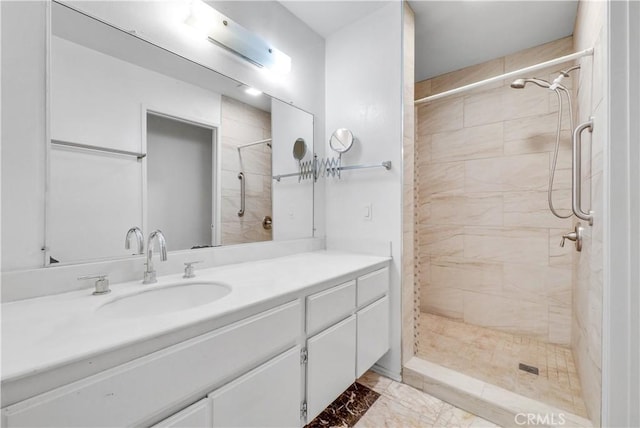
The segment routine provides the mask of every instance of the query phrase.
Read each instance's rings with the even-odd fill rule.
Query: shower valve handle
[[[564,247],[565,241],[567,239],[576,243],[576,249],[579,253],[582,248],[582,236],[584,228],[582,227],[580,223],[576,223],[574,231],[564,234],[562,237],[560,244],[561,247]]]
[[[577,237],[576,233],[574,232],[569,232],[571,233],[564,234],[562,237],[560,244],[561,247],[564,247],[565,243],[565,240],[568,239],[572,241],[576,241]]]

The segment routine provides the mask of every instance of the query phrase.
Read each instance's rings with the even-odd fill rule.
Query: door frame
[[[640,426],[640,249],[640,127],[638,119],[640,115],[640,3],[634,0],[616,0],[608,2],[607,30],[608,34],[608,142],[605,146],[604,184],[605,200],[604,249],[603,325],[602,386],[602,426],[613,427]]]
[[[147,119],[148,115],[152,115],[161,117],[212,130],[212,205],[211,209],[212,215],[211,246],[219,246],[221,243],[221,204],[219,201],[221,194],[221,151],[220,124],[208,121],[202,118],[190,117],[179,112],[171,111],[165,108],[158,108],[143,104],[141,106],[141,147],[142,153],[147,154]],[[148,207],[147,156],[142,159],[141,177],[142,189],[141,207],[142,217],[141,222],[143,231],[149,233],[148,228]]]

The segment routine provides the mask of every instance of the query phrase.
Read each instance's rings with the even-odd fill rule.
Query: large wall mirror
[[[294,180],[278,183],[272,179],[273,175],[297,171],[298,161],[292,155],[293,143],[301,138],[308,144],[307,161],[313,157],[313,115],[251,89],[245,85],[170,51],[54,1],[51,10],[52,25],[50,60],[50,134],[48,164],[46,249],[48,264],[53,265],[123,257],[137,253],[135,244],[127,251],[124,246],[126,232],[133,227],[139,227],[146,236],[155,229],[163,230],[170,251],[263,241],[303,238],[313,236],[313,183]]]

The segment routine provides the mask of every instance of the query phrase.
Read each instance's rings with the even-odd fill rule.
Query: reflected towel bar
[[[75,148],[85,150],[101,152],[127,156],[131,156],[135,157],[139,160],[147,156],[146,154],[128,151],[97,146],[71,142],[59,140],[51,140],[51,146],[58,146]]]
[[[272,142],[272,140],[271,138],[267,138],[267,139],[260,140],[253,142],[237,146],[237,150],[239,151],[243,148],[261,144],[267,144]]]
[[[240,209],[237,214],[239,217],[243,217],[245,212],[245,176],[243,172],[239,172],[237,177],[240,181]]]

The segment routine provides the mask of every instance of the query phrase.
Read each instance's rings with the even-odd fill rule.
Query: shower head
[[[513,81],[510,86],[515,89],[521,89],[525,87],[525,79],[517,79]]]
[[[549,89],[551,85],[548,81],[542,79],[534,78],[521,78],[513,81],[510,86],[515,89],[523,89],[527,83],[533,83],[545,89]]]

